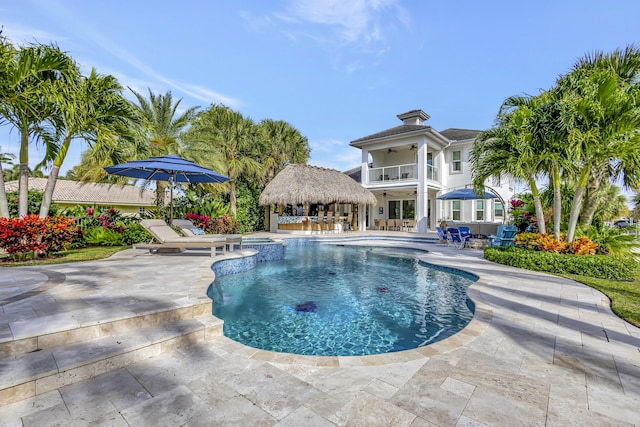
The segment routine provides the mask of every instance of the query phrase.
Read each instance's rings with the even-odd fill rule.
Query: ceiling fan
[[[387,152],[388,153],[397,153],[397,150],[390,148],[389,148]]]
[[[417,145],[413,144],[412,146],[411,144],[410,151],[413,151],[417,149]]]

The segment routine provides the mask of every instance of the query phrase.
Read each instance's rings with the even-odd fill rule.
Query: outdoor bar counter
[[[278,230],[314,232],[342,232],[344,227],[343,226],[344,222],[347,218],[347,216],[337,216],[335,222],[328,223],[324,221],[318,224],[318,216],[278,216]]]

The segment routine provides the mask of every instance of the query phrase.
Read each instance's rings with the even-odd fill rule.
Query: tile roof
[[[450,128],[440,132],[440,134],[444,136],[452,142],[473,139],[482,131],[477,130],[454,128]]]
[[[84,183],[76,181],[58,179],[54,190],[53,201],[61,203],[118,205],[154,206],[155,195],[154,191],[131,185],[121,185],[97,183]],[[46,178],[37,178],[29,177],[29,189],[44,191],[47,180]],[[12,181],[6,183],[5,187],[7,192],[18,191],[18,181]]]
[[[347,175],[359,183],[361,182],[361,167],[359,166],[344,172],[343,173]]]

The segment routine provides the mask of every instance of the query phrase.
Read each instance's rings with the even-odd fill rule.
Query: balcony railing
[[[378,183],[382,183],[392,181],[398,181],[417,180],[418,176],[417,171],[417,164],[413,163],[414,164],[409,164],[372,168],[368,170],[369,176],[369,183],[375,184]],[[431,165],[427,165],[427,179],[435,181],[438,181],[438,168]]]
[[[439,182],[439,172],[437,167],[427,164],[427,171],[426,169],[427,175],[427,179],[430,180]]]

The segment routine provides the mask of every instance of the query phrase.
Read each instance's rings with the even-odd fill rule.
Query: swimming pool
[[[329,355],[338,356],[378,354],[414,348],[438,341],[454,334],[466,326],[473,316],[472,304],[466,295],[466,288],[475,281],[471,276],[429,267],[415,258],[417,251],[403,249],[325,245],[316,244],[300,246],[288,246],[285,259],[261,263],[254,270],[218,278],[207,291],[213,300],[213,314],[224,320],[224,335],[248,346],[274,351],[306,355]]]

